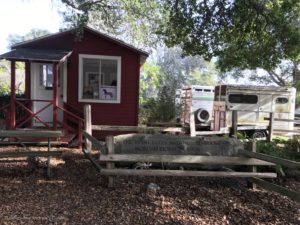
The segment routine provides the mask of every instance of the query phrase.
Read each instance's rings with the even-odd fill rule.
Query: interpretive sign
[[[114,150],[115,154],[142,154],[183,155],[203,155],[207,156],[214,155],[220,155],[229,156],[236,155],[239,149],[243,149],[243,144],[239,141],[235,139],[231,138],[221,137],[199,137],[177,136],[158,135],[136,134],[128,134],[124,135],[114,136],[114,143],[115,145]]]

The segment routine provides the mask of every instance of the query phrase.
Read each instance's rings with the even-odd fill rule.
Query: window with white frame
[[[92,102],[115,103],[120,103],[120,95],[121,73],[121,57],[117,56],[90,55],[81,54],[79,56],[79,101],[84,102]]]
[[[39,73],[40,87],[44,89],[52,89],[53,87],[53,65],[51,64],[39,64]]]

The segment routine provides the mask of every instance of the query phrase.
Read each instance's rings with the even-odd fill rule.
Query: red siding
[[[73,35],[69,33],[64,33],[66,34],[59,34],[55,36],[43,39],[37,40],[30,42],[22,44],[21,45],[16,47],[17,48],[31,48],[50,49],[59,49],[68,50],[73,48],[75,40]]]
[[[140,55],[136,52],[124,47],[92,33],[85,31],[83,39],[78,42],[74,41],[74,36],[69,33],[36,41],[21,45],[18,47],[35,48],[70,49],[73,50],[71,55],[68,59],[67,88],[67,103],[82,112],[84,104],[91,104],[92,112],[92,124],[97,125],[130,125],[135,126],[138,122],[138,108],[140,61]],[[78,70],[79,54],[93,54],[98,55],[121,56],[121,103],[119,104],[78,102]],[[104,135],[96,135],[99,137]]]
[[[97,103],[90,103],[92,107],[92,123],[96,125],[137,125],[138,111],[137,112],[138,104],[138,93],[139,73],[139,55],[117,45],[113,44],[106,40],[98,38],[94,35],[86,33],[82,42],[75,44],[72,54],[69,59],[70,64],[68,67],[68,104],[72,105],[82,110],[84,104],[90,104],[88,103],[82,103],[78,102],[78,54],[85,54],[106,55],[115,56],[121,56],[121,104]]]

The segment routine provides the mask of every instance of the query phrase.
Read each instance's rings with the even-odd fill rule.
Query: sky
[[[55,0],[0,0],[0,55],[8,51],[7,46],[7,38],[9,34],[13,34],[24,35],[29,32],[32,28],[36,28],[45,29],[52,33],[58,31],[62,22],[62,19],[58,12],[57,1]]]

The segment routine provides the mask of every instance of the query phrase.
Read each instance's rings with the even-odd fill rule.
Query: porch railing
[[[76,120],[77,128],[76,132],[77,134],[79,145],[81,148],[82,144],[82,131],[84,124],[84,119],[78,116],[62,107],[58,106],[57,105],[57,109],[61,110],[64,114],[65,115],[69,116],[69,118],[72,118]],[[74,131],[74,129],[73,127],[68,125],[67,123],[62,121],[58,121],[62,126],[68,130]],[[66,120],[65,118],[64,121]]]
[[[53,106],[53,101],[51,100],[32,99],[18,98],[16,101],[16,105],[19,106],[19,110],[23,112],[18,115],[15,128],[21,128],[27,126],[31,127],[32,119],[35,119],[47,128],[49,129],[53,129],[52,123],[47,122],[42,119],[39,115],[42,111],[43,112],[50,107]],[[76,133],[78,138],[78,142],[79,146],[82,146],[82,131],[84,123],[84,119],[72,112],[71,112],[63,107],[57,106],[57,108],[52,110],[58,110],[62,111],[64,115],[62,121],[57,121],[63,128],[69,131]],[[10,104],[6,104],[0,108],[0,114],[4,117],[5,124],[0,124],[1,125],[0,129],[10,129],[9,125],[10,117],[9,110]],[[47,105],[42,106],[38,111],[34,112],[33,113],[32,108],[33,102],[43,102]],[[72,118],[77,127],[75,128],[66,122],[71,118]],[[69,107],[71,105],[66,105]]]
[[[46,127],[50,129],[51,129],[51,124],[48,123],[40,118],[38,115],[39,114],[44,111],[52,105],[53,105],[53,101],[52,100],[48,100],[30,99],[17,99],[16,102],[16,104],[22,108],[26,113],[26,115],[19,119],[16,123],[16,128],[20,128],[28,122],[30,122],[33,118],[35,119],[41,123]],[[48,103],[36,112],[33,112],[32,110],[32,106],[33,102],[43,102]],[[25,103],[27,102],[28,104]]]

